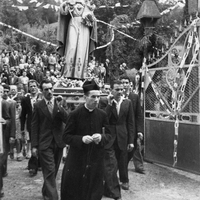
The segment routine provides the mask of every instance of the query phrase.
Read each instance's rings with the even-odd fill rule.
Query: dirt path
[[[130,190],[128,191],[122,191],[122,199],[125,200],[200,200],[200,176],[166,167],[148,163],[145,163],[146,174],[142,175],[134,172],[134,168],[131,162],[129,166]],[[34,177],[29,177],[28,170],[24,169],[27,167],[27,160],[23,160],[22,162],[18,162],[14,160],[9,160],[8,165],[8,176],[4,180],[4,189],[5,197],[1,200],[42,200],[41,191],[42,183],[43,185],[42,173],[40,172]],[[61,164],[57,179],[58,185],[58,189],[60,189],[61,175],[63,164]],[[111,200],[105,197],[101,200]]]

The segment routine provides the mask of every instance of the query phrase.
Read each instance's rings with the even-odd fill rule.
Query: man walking
[[[5,178],[8,174],[7,169],[7,163],[8,153],[10,150],[10,158],[13,159],[14,157],[14,152],[11,152],[13,148],[12,148],[15,142],[16,127],[15,121],[16,115],[15,117],[16,111],[16,103],[14,100],[10,99],[9,95],[8,95],[10,91],[10,86],[6,84],[4,84],[3,87],[3,93],[2,97],[7,103],[8,101],[9,107],[9,114],[10,120],[8,124],[7,122],[5,133],[5,144],[5,155],[6,153],[5,161],[3,167],[3,175]]]
[[[135,123],[136,135],[134,141],[134,147],[133,151],[129,152],[128,155],[128,164],[131,159],[132,159],[135,167],[135,171],[139,173],[144,174],[145,172],[143,164],[143,157],[141,153],[141,143],[143,139],[144,124],[144,120],[142,112],[142,110],[139,97],[138,95],[130,91],[130,80],[128,76],[124,75],[125,76],[121,76],[120,79],[122,82],[124,86],[124,98],[127,98],[131,100],[133,108],[133,111],[135,119]]]
[[[121,199],[120,189],[117,177],[117,170],[119,170],[119,179],[122,183],[121,187],[125,190],[129,190],[129,184],[127,162],[127,151],[131,151],[135,145],[133,144],[134,140],[135,129],[134,122],[135,124],[131,100],[122,98],[124,88],[121,81],[114,81],[112,88],[112,94],[108,96],[108,103],[105,109],[107,113],[109,120],[109,125],[111,132],[112,138],[106,146],[105,167],[105,188],[104,195],[116,199]]]
[[[3,153],[0,153],[0,199],[4,196],[3,187],[3,176],[4,178],[7,174],[7,159],[9,147],[6,145],[9,145],[7,141],[6,141],[8,138],[8,141],[14,141],[15,131],[15,130],[14,122],[12,122],[11,111],[11,107],[9,103],[6,100],[2,99],[1,99],[2,103],[1,105],[2,107],[2,119],[0,119],[0,123],[2,123],[3,139],[2,144],[3,142]],[[1,84],[0,87],[0,99],[4,94],[4,89]],[[13,131],[10,131],[11,130]]]
[[[63,123],[66,123],[67,115],[66,111],[64,109],[54,97],[53,94],[53,87],[51,82],[47,80],[43,80],[40,85],[43,95],[43,99],[35,104],[33,113],[32,117],[31,130],[31,137],[32,152],[33,156],[37,156],[39,153],[40,162],[42,169],[43,176],[44,180],[43,188],[42,189],[42,193],[44,200],[58,200],[58,194],[56,186],[56,177],[59,167],[62,156],[63,149],[65,145],[62,140],[63,128]]]
[[[22,108],[21,117],[21,130],[25,135],[25,131],[27,130],[27,145],[26,152],[24,148],[23,150],[24,156],[28,159],[32,158],[31,157],[31,123],[34,104],[40,100],[41,100],[41,95],[39,95],[37,83],[36,81],[32,79],[28,83],[29,92],[26,96],[22,98],[21,104]],[[29,169],[29,172],[31,176],[36,175],[37,173],[37,169]],[[26,126],[26,130],[25,129]]]

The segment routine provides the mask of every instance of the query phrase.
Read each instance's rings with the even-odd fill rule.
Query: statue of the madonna
[[[60,55],[65,57],[65,66],[62,71],[62,76],[69,78],[85,78],[87,74],[87,67],[88,63],[89,55],[95,48],[97,41],[97,27],[95,18],[93,13],[95,6],[91,4],[90,0],[67,0],[61,4],[60,9],[58,25],[58,31],[57,35],[58,45],[58,51]]]

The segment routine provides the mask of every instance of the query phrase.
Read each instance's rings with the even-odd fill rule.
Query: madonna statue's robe
[[[83,23],[83,16],[89,14],[93,15],[93,12],[88,9],[87,5],[83,5],[78,3],[73,6],[73,10],[66,6],[64,11],[62,4],[61,6],[59,15],[58,28],[57,41],[58,39],[58,51],[60,55],[65,57],[65,66],[62,71],[62,76],[70,78],[82,78],[80,79],[86,78],[87,74],[87,70],[89,55],[95,49],[97,41],[97,27],[96,22],[93,22],[93,26],[91,28]]]
[[[61,184],[61,200],[101,200],[103,193],[103,187],[104,155],[104,147],[108,142],[111,138],[110,133],[108,128],[108,118],[106,113],[102,109],[97,108],[91,112],[83,105],[78,108],[70,113],[68,119],[66,123],[66,127],[63,135],[63,139],[66,144],[70,145],[69,151],[67,156],[63,170]],[[86,135],[93,135],[94,133],[98,133],[102,134],[102,141],[98,144],[93,143],[87,144],[82,143],[82,137]],[[103,127],[105,127],[105,131],[101,131]]]

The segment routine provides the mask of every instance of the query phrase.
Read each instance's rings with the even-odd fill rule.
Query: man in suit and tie
[[[128,76],[124,75],[125,76],[121,76],[120,79],[122,82],[124,86],[124,97],[130,99],[132,103],[134,116],[135,116],[135,123],[136,135],[134,141],[134,147],[133,151],[129,152],[128,155],[128,164],[131,159],[133,158],[133,162],[135,167],[135,171],[139,173],[144,174],[145,172],[143,162],[143,157],[141,151],[141,143],[143,139],[144,125],[144,119],[140,102],[140,99],[138,95],[130,91],[130,80]]]
[[[117,170],[119,170],[119,179],[122,183],[121,187],[125,190],[129,190],[129,184],[127,162],[127,151],[131,151],[133,149],[134,145],[135,123],[131,101],[128,99],[124,99],[122,95],[123,95],[124,86],[120,80],[114,82],[111,86],[112,90],[112,94],[108,96],[108,103],[105,109],[107,113],[109,120],[109,125],[112,137],[112,138],[108,144],[105,148],[106,149],[105,164],[105,188],[104,195],[116,199],[121,199],[121,193],[119,183],[117,177]]]
[[[64,128],[63,123],[66,123],[67,115],[66,111],[54,97],[53,94],[53,87],[51,82],[47,80],[43,80],[40,85],[43,95],[43,99],[35,104],[33,113],[32,117],[31,128],[31,136],[32,154],[36,156],[39,154],[40,162],[42,169],[43,176],[44,180],[43,188],[42,189],[42,193],[44,200],[58,200],[58,194],[56,186],[56,177],[59,167],[62,156],[63,149],[65,145],[62,140],[63,128]]]

